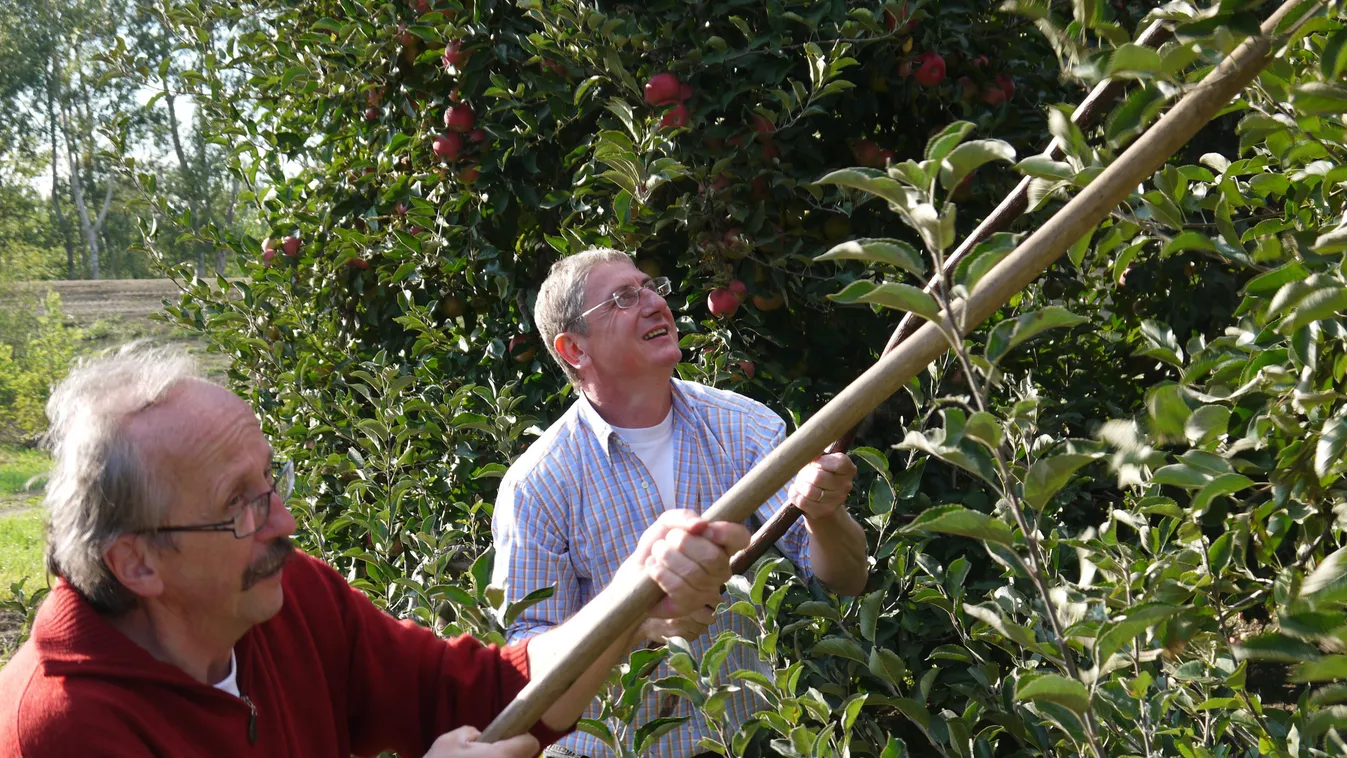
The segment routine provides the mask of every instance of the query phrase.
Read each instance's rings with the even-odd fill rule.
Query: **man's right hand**
[[[690,642],[705,634],[714,620],[714,609],[704,605],[703,608],[693,612],[687,616],[669,619],[659,618],[649,618],[642,622],[639,632],[640,637],[650,642],[664,644],[670,637],[680,637]]]
[[[539,741],[528,733],[495,743],[482,743],[476,741],[480,734],[479,730],[470,726],[464,726],[439,736],[432,745],[425,758],[534,758],[541,752]]]

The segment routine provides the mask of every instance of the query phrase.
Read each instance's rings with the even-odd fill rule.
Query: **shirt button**
[[[648,490],[649,486],[648,482],[642,482],[642,489],[644,490]]]

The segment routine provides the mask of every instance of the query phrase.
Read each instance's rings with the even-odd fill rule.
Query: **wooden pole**
[[[983,278],[969,298],[951,304],[955,312],[949,322],[972,330],[1026,286],[1167,161],[1256,76],[1268,62],[1274,44],[1271,36],[1285,16],[1304,0],[1287,0],[1262,27],[1262,34],[1248,38],[1107,169]],[[928,322],[853,382],[745,475],[704,514],[707,519],[741,522],[834,441],[950,347],[940,327]],[[528,684],[483,733],[480,741],[493,742],[526,732],[619,635],[647,615],[663,594],[654,581],[642,576],[607,595],[611,600],[578,637],[583,640]]]

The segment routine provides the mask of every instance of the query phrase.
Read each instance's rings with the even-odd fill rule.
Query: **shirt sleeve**
[[[744,475],[785,439],[785,423],[768,409],[764,409],[762,422],[747,433],[745,447],[746,465],[740,476]],[[803,518],[799,518],[776,544],[777,549],[794,564],[801,578],[806,581],[813,575],[809,547],[809,535]],[[766,523],[774,514],[787,504],[790,484],[790,481],[755,511],[758,526]]]
[[[531,593],[551,587],[552,596],[525,608],[510,625],[506,634],[508,640],[516,641],[533,636],[562,623],[580,609],[580,583],[569,553],[569,544],[563,524],[566,520],[566,506],[557,488],[550,488],[546,494],[541,494],[528,483],[515,480],[507,475],[498,492],[492,523],[493,540],[496,548],[492,583],[503,590],[507,605],[519,602]]]
[[[529,680],[527,641],[504,647],[485,645],[467,635],[445,639],[410,621],[400,621],[376,607],[365,595],[350,586],[326,565],[318,570],[338,604],[349,652],[346,704],[353,754],[374,755],[389,749],[407,756],[422,756],[439,735],[465,725],[483,729],[515,698]],[[539,722],[530,731],[545,746],[566,734],[548,729]]]

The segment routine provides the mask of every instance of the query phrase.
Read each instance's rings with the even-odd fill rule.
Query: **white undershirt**
[[[663,421],[656,426],[635,429],[611,427],[613,431],[627,443],[643,463],[654,480],[666,510],[677,507],[672,442],[673,435],[672,418],[672,407]]]
[[[230,666],[228,675],[222,680],[214,684],[215,687],[235,696],[236,697],[242,697],[237,684],[237,666],[235,652],[231,650]]]

